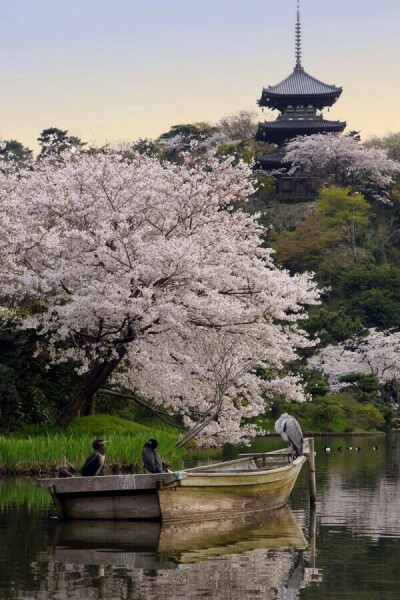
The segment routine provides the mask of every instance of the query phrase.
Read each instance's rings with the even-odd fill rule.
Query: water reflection
[[[101,586],[97,587],[96,597],[109,598],[193,598],[197,597],[218,598],[244,598],[249,596],[275,599],[282,598],[281,592],[286,591],[286,598],[293,598],[310,574],[304,563],[304,553],[307,543],[289,506],[280,510],[203,523],[163,524],[156,522],[68,522],[58,525],[52,547],[36,556],[34,568],[40,570],[41,563],[47,563],[49,578],[39,593],[57,588],[57,597],[79,598],[82,591],[79,580],[85,588],[89,577],[101,580]],[[62,580],[63,595],[59,587]]]
[[[400,538],[400,483],[399,454],[400,446],[397,439],[386,437],[378,440],[379,451],[374,451],[373,446],[376,442],[376,438],[353,438],[353,446],[361,446],[361,452],[349,451],[337,452],[337,448],[341,445],[345,448],[346,440],[339,438],[332,439],[330,454],[318,453],[317,462],[319,489],[317,506],[318,518],[321,525],[329,525],[330,527],[343,526],[360,535],[367,535],[374,539],[385,537]]]
[[[48,492],[21,480],[0,482],[0,598],[89,600],[93,598],[126,600],[212,598],[225,599],[264,598],[274,600],[367,599],[398,600],[400,585],[400,501],[400,436],[395,437],[351,439],[353,446],[361,445],[362,451],[337,452],[337,446],[345,447],[350,440],[343,437],[330,439],[331,453],[321,451],[326,439],[316,440],[318,497],[315,520],[309,516],[307,470],[301,473],[290,499],[290,507],[280,511],[200,524],[162,525],[158,523],[102,522],[71,522],[61,525],[51,516],[55,514]],[[271,450],[281,444],[280,440],[260,440],[255,441],[255,451]],[[202,462],[215,461],[218,457],[202,454],[197,458]],[[227,448],[224,458],[236,453],[241,450]],[[376,443],[379,451],[371,450]]]
[[[307,543],[289,507],[287,506],[272,512],[262,512],[222,519],[203,522],[182,523],[93,521],[71,521],[59,524],[52,555],[57,559],[76,556],[75,552],[77,547],[87,562],[100,553],[106,552],[110,555],[129,552],[139,555],[144,552],[148,558],[150,550],[164,569],[163,560],[177,564],[193,563],[230,554],[236,554],[255,549],[290,548],[307,548]],[[112,564],[128,564],[119,562],[117,556],[112,559]]]

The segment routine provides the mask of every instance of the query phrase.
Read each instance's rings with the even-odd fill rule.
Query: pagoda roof
[[[333,105],[342,93],[342,88],[337,86],[325,83],[307,73],[304,69],[301,62],[302,52],[302,41],[300,11],[300,0],[297,0],[297,17],[295,29],[295,57],[296,59],[294,71],[287,77],[277,84],[263,88],[262,94],[258,104],[262,107],[266,106],[272,109],[284,110],[289,107],[311,106],[318,109]]]
[[[292,73],[278,84],[263,89],[270,94],[279,95],[319,95],[337,93],[341,93],[342,88],[334,85],[327,84],[310,75],[301,67],[296,66]]]
[[[278,165],[282,164],[284,160],[285,154],[284,152],[272,152],[274,153],[266,154],[262,155],[261,157],[257,157],[257,159],[261,161],[262,160],[263,162]]]
[[[270,142],[278,144],[287,139],[292,139],[297,136],[302,135],[309,135],[319,133],[338,132],[342,132],[346,126],[346,122],[325,120],[321,117],[316,119],[286,119],[278,118],[276,121],[259,123],[258,130],[255,136],[256,141],[261,141]]]
[[[279,169],[288,165],[284,161],[285,153],[279,151],[270,154],[266,154],[256,157],[255,161],[254,170],[262,170],[271,171]]]
[[[279,83],[275,85],[263,88],[262,95],[258,103],[261,106],[266,106],[272,108],[281,108],[283,105],[305,103],[315,105],[320,108],[324,106],[331,106],[338,99],[342,92],[342,87],[339,87],[325,83],[310,75],[300,66],[296,66],[291,74]]]
[[[258,125],[261,129],[285,130],[312,129],[318,130],[325,129],[332,129],[343,128],[346,126],[345,122],[326,120],[322,118],[318,119],[305,119],[301,120],[287,119],[282,119],[280,118],[272,122],[266,121]]]

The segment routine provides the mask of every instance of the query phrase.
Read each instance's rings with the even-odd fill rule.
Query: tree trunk
[[[65,429],[71,421],[78,413],[84,405],[88,398],[91,398],[107,380],[119,364],[126,352],[125,348],[121,348],[119,351],[119,357],[108,362],[106,362],[96,365],[88,375],[84,384],[73,397],[69,404],[57,420],[56,425],[61,429]]]
[[[89,415],[95,415],[96,407],[96,393],[93,393],[89,398]]]
[[[217,417],[221,409],[222,405],[222,401],[223,395],[222,395],[217,404],[214,411],[210,414],[211,409],[185,434],[182,437],[175,445],[176,448],[181,448],[186,445],[189,441],[198,435],[201,431],[207,427],[207,425]]]

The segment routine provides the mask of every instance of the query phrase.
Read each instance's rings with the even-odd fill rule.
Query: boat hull
[[[58,498],[62,506],[63,518],[72,519],[118,520],[159,519],[161,516],[156,490],[147,493],[139,492],[115,492],[111,494],[102,494],[98,492],[92,495],[71,495],[67,494],[59,495]]]
[[[161,515],[157,493],[157,486],[177,482],[182,474],[178,472],[169,474],[122,475],[118,476],[82,477],[59,479],[44,479],[38,481],[38,486],[48,488],[60,518],[65,519],[120,520],[160,519]]]
[[[164,487],[158,491],[158,498],[163,521],[178,521],[202,519],[213,519],[229,514],[240,514],[258,511],[272,510],[282,506],[286,503],[300,471],[306,459],[303,455],[289,465],[268,471],[256,473],[248,472],[240,473],[210,473],[188,474],[187,478],[173,485]]]
[[[287,501],[303,464],[306,460],[305,456],[301,456],[291,463],[268,469],[257,468],[253,460],[243,459],[169,474],[145,475],[131,475],[39,480],[38,485],[49,489],[60,518],[65,519],[115,520],[136,520],[161,519],[166,522],[215,519],[227,515],[242,514],[275,509],[284,505]]]

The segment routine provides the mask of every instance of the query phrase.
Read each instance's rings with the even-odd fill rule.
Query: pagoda
[[[321,133],[342,132],[346,126],[346,122],[325,120],[320,111],[325,107],[330,107],[335,103],[342,93],[342,88],[327,84],[309,75],[304,69],[301,62],[301,28],[299,0],[297,0],[297,18],[295,30],[296,46],[295,54],[296,64],[292,73],[280,83],[263,89],[261,97],[258,101],[259,106],[276,110],[280,113],[275,121],[268,121],[260,122],[254,139],[263,142],[272,143],[277,145],[275,152],[257,157],[255,169],[268,173],[288,166],[284,161],[284,152],[283,145],[297,136],[301,136]],[[303,177],[293,177],[278,175],[276,181],[276,192],[277,200],[283,202],[307,201],[315,197],[315,190],[311,181]]]

